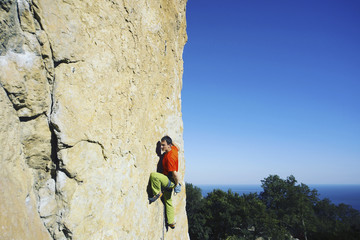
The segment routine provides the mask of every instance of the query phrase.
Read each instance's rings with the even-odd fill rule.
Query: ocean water
[[[313,185],[309,184],[308,186],[311,190],[314,189],[318,190],[319,196],[320,199],[329,198],[331,202],[337,205],[341,203],[347,204],[360,211],[360,185]],[[195,185],[202,190],[202,194],[204,197],[215,189],[219,189],[226,192],[230,189],[231,191],[240,195],[244,194],[255,193],[259,193],[263,190],[260,185]]]

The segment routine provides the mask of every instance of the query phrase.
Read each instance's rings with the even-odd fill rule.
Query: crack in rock
[[[60,64],[67,64],[81,62],[86,62],[83,60],[74,60],[66,59],[62,59],[57,61],[56,60],[52,60],[54,61],[54,68],[58,67]]]

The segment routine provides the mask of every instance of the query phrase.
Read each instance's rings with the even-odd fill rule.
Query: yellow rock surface
[[[0,191],[1,208],[0,227],[0,239],[188,239],[188,229],[185,208],[185,190],[173,198],[175,209],[176,229],[167,231],[164,227],[164,207],[161,201],[148,205],[148,182],[150,173],[156,170],[159,159],[156,152],[157,143],[163,135],[170,135],[180,147],[179,158],[179,171],[183,178],[185,170],[185,164],[183,148],[183,129],[181,111],[181,96],[183,65],[182,55],[186,37],[185,0],[151,0],[147,1],[117,0],[112,1],[34,0],[9,0],[0,3],[0,62],[1,128]]]

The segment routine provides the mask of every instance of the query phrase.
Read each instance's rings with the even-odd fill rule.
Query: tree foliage
[[[293,175],[283,179],[276,175],[271,175],[261,181],[263,190],[260,194],[253,193],[240,195],[231,191],[226,192],[217,189],[210,193],[206,197],[202,197],[201,189],[191,184],[186,183],[187,201],[186,209],[189,223],[189,235],[192,240],[220,239],[235,240],[264,238],[262,239],[275,239],[282,240],[296,238],[303,240],[312,239],[346,239],[350,240],[360,239],[360,213],[349,205],[341,204],[337,206],[331,203],[329,199],[320,200],[317,190],[311,190],[306,184],[298,184]]]
[[[186,183],[187,202],[186,207],[189,225],[192,225],[189,228],[189,234],[192,239],[209,239],[210,227],[206,225],[206,208],[203,206],[207,203],[203,199],[201,192],[201,189],[188,183]]]

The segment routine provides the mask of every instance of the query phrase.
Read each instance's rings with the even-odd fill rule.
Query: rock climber
[[[167,218],[167,224],[170,228],[175,229],[174,213],[174,209],[171,198],[172,194],[172,190],[174,189],[175,195],[181,191],[181,184],[179,183],[178,164],[178,154],[179,148],[174,144],[169,136],[164,136],[161,140],[161,149],[164,153],[163,159],[162,163],[163,169],[162,173],[155,172],[151,173],[150,178],[151,187],[154,195],[151,199],[150,197],[149,200],[150,204],[163,196],[164,199]]]

